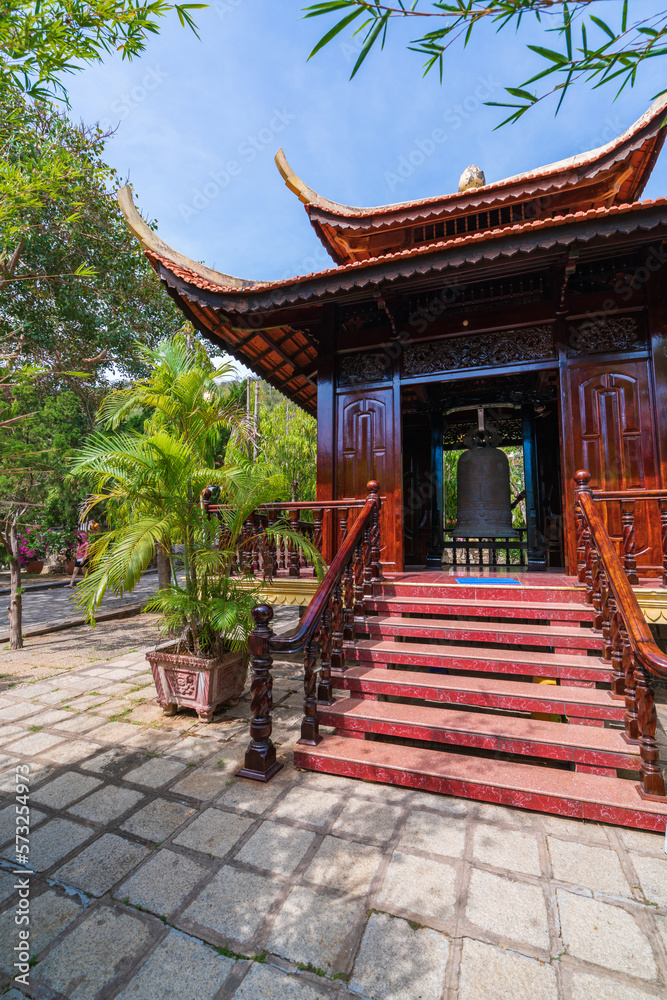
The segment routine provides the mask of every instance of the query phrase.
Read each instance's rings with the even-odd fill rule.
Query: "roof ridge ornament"
[[[226,289],[251,289],[263,284],[258,281],[242,279],[210,268],[178,252],[164,242],[155,231],[151,229],[141,216],[134,203],[132,191],[128,183],[118,190],[116,197],[128,227],[145,250],[166,259],[178,267],[186,269],[214,284]]]
[[[458,192],[463,192],[472,189],[476,189],[485,186],[486,181],[484,172],[477,166],[473,164],[465,169],[461,175],[458,187]]]

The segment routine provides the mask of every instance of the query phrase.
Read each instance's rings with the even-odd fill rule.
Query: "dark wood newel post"
[[[255,624],[249,638],[250,666],[252,670],[251,701],[250,744],[246,752],[244,766],[236,775],[267,783],[284,765],[276,760],[275,747],[271,739],[272,723],[271,713],[272,705],[272,688],[270,640],[273,634],[270,624],[273,616],[273,610],[269,605],[261,604],[252,609],[252,617]]]
[[[655,737],[657,725],[657,716],[650,674],[638,658],[635,658],[634,674],[635,678],[638,721],[642,784],[639,790],[644,797],[658,797],[663,799],[665,795],[664,777],[659,762],[660,757],[659,748]]]
[[[667,500],[659,500],[660,512],[663,562],[663,573],[662,580],[663,586],[667,587]]]
[[[633,585],[638,585],[638,579],[636,559],[635,528],[634,516],[635,500],[623,500],[621,506],[623,561],[624,569],[629,582]]]
[[[574,479],[576,484],[575,489],[575,510],[577,557],[577,578],[579,583],[586,583],[586,568],[589,531],[579,503],[579,498],[582,493],[592,493],[590,486],[591,474],[586,470],[578,470],[575,474]]]
[[[368,495],[368,499],[375,501],[374,509],[371,517],[370,542],[371,584],[382,583],[382,569],[380,560],[381,550],[380,514],[381,504],[380,491],[379,483],[375,481],[370,481],[367,483]]]
[[[314,746],[318,744],[322,738],[319,733],[319,725],[317,713],[317,699],[316,695],[317,681],[317,675],[315,671],[315,666],[317,657],[318,643],[317,629],[314,630],[307,643],[304,655],[304,714],[301,727],[301,735],[299,743]]]

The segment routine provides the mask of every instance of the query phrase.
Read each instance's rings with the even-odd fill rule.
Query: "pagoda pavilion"
[[[666,136],[667,97],[663,96],[626,132],[600,148],[488,184],[479,168],[467,168],[457,192],[367,209],[338,204],[316,193],[294,173],[280,149],[275,160],[332,260],[331,268],[278,281],[246,280],[208,268],[171,249],[141,220],[127,186],[119,192],[120,207],[169,295],[201,333],[318,420],[317,506],[340,514],[320,524],[322,552],[339,576],[326,585],[292,645],[262,633],[264,655],[252,690],[269,695],[268,651],[306,649],[306,711],[296,760],[299,766],[663,830],[667,807],[658,759],[651,674],[667,678],[667,657],[657,649],[637,601],[653,593],[653,622],[667,617],[667,398],[667,198],[640,200]],[[488,528],[458,533],[445,517],[443,453],[462,450],[481,433],[494,449],[523,448],[525,527],[519,534]],[[267,780],[277,768],[265,707],[258,695],[245,776]],[[320,687],[314,695],[313,641],[325,637]],[[347,511],[355,507],[368,526],[348,535]],[[335,733],[320,737],[318,721]],[[486,486],[476,484],[482,507]],[[335,701],[334,688],[350,695]]]

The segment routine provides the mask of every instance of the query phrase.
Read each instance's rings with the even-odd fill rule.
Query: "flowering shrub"
[[[19,563],[24,564],[34,560],[43,560],[47,554],[60,554],[66,559],[71,559],[78,544],[77,532],[69,529],[53,528],[44,528],[38,525],[31,525],[23,528],[19,538]]]
[[[37,525],[24,527],[18,538],[19,561],[22,565],[33,560],[39,560],[44,558],[46,548],[43,529]]]

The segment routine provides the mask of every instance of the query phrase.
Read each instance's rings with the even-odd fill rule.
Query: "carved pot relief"
[[[552,328],[548,326],[537,326],[467,337],[459,336],[436,341],[430,341],[406,346],[402,360],[402,374],[407,377],[480,367],[488,367],[556,358]]]
[[[174,653],[176,646],[172,645],[147,653],[146,657],[151,666],[158,701],[166,715],[175,715],[179,706],[195,709],[201,722],[211,722],[215,709],[225,702],[236,704],[242,694],[246,678],[248,658],[248,653],[227,653],[220,657],[210,659]]]

